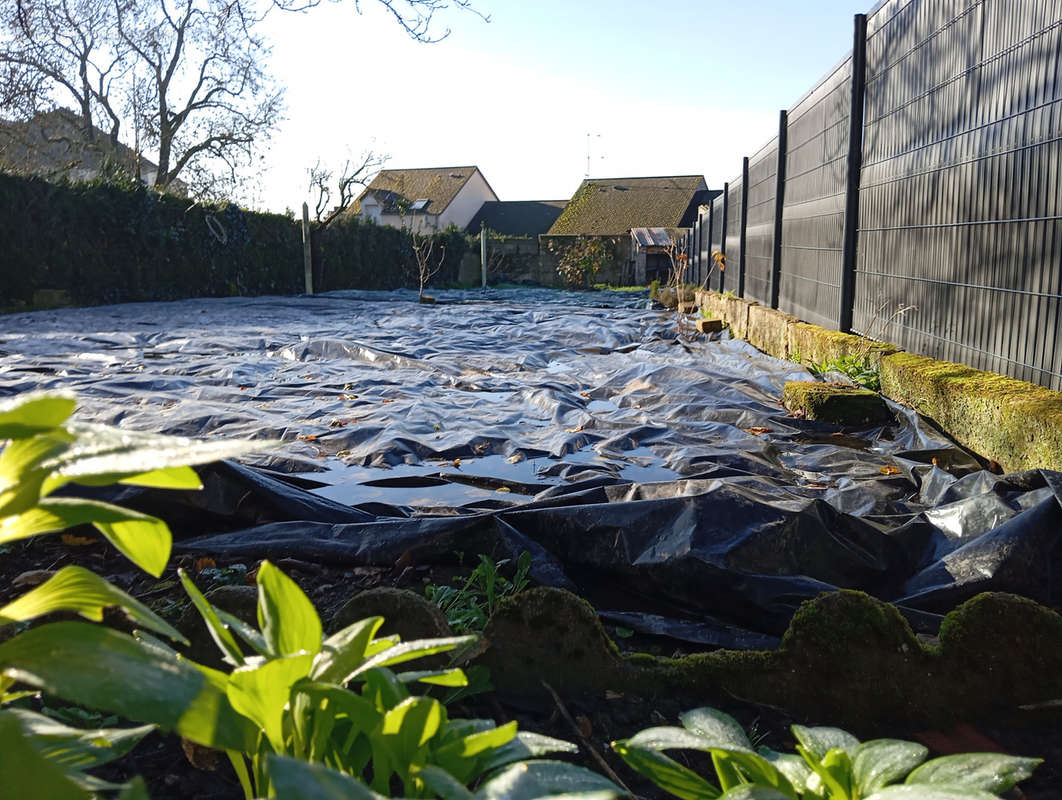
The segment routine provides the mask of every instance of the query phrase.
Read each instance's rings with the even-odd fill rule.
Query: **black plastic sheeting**
[[[177,551],[236,557],[289,557],[339,565],[454,562],[456,553],[533,554],[533,579],[573,590],[590,600],[611,623],[707,647],[773,647],[799,602],[836,587],[858,588],[898,604],[918,632],[935,633],[941,614],[982,590],[1012,591],[1057,606],[1062,524],[1062,474],[1040,471],[994,476],[914,412],[895,406],[893,424],[851,431],[790,417],[778,402],[785,381],[812,379],[800,366],[763,355],[743,342],[693,336],[670,314],[646,308],[645,294],[496,291],[438,293],[439,305],[418,305],[411,294],[335,293],[317,297],[202,300],[40,312],[0,317],[0,396],[49,387],[75,389],[82,398],[81,419],[182,435],[277,438],[285,444],[243,464],[219,463],[203,469],[204,492],[169,492],[122,486],[93,492],[165,518],[175,531]]]

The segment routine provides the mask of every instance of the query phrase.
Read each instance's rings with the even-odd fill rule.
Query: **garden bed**
[[[217,583],[241,584],[263,557],[278,562],[303,586],[328,620],[359,590],[387,584],[423,591],[468,573],[480,552],[500,561],[531,553],[531,584],[570,590],[590,602],[622,650],[668,657],[728,650],[776,652],[799,604],[832,589],[858,589],[895,604],[914,646],[935,641],[944,615],[983,591],[1015,592],[1056,608],[1057,531],[1062,523],[1062,478],[1048,471],[996,476],[912,412],[891,404],[891,421],[849,430],[792,415],[780,405],[785,382],[813,379],[801,366],[765,356],[742,342],[680,333],[675,316],[645,309],[645,297],[603,292],[571,294],[518,290],[510,292],[437,293],[440,305],[425,307],[407,296],[338,293],[322,297],[201,300],[19,314],[0,319],[0,395],[59,388],[78,391],[81,419],[194,437],[253,437],[284,442],[256,457],[202,469],[205,490],[195,493],[133,488],[95,490],[97,495],[166,518],[174,532],[176,557],[161,581],[143,575],[89,537],[14,545],[0,560],[5,601],[20,592],[13,578],[70,561],[82,562],[176,620],[185,608],[171,569],[183,563],[206,590]],[[645,685],[555,686],[595,741],[623,737],[693,704],[729,704],[747,724],[759,717],[769,736],[783,737],[788,713],[765,710],[787,700],[748,683],[738,704],[726,680],[668,681],[666,664],[652,661],[659,673]],[[538,686],[523,694],[511,686],[505,695],[469,699],[475,714],[506,717],[566,739],[574,734]],[[177,770],[179,751],[145,742],[134,767],[149,774]],[[878,735],[914,722],[882,714],[857,733]],[[1049,683],[1028,704],[1049,715]],[[225,764],[215,779],[220,797],[230,790]],[[1043,756],[1057,750],[1051,733],[1041,750],[1022,754]],[[793,699],[801,714],[815,714],[814,705]],[[167,797],[163,778],[152,796]],[[992,732],[1005,747],[1011,734]]]

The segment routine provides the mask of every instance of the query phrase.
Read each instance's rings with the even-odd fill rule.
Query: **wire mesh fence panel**
[[[777,177],[778,140],[777,136],[749,158],[749,175],[745,251],[745,297],[766,305],[771,303],[771,281],[773,264]]]
[[[714,199],[712,203],[712,225],[710,235],[710,253],[723,252],[724,248],[725,236],[724,224],[726,216],[723,211],[728,200],[725,192]],[[719,265],[709,282],[710,288],[722,291],[725,277],[725,266],[721,270]]]
[[[714,221],[713,216],[714,205],[708,205],[701,208],[699,215],[699,233],[697,241],[699,272],[697,278],[697,283],[702,286],[707,284],[711,277],[713,264],[711,254],[711,234]]]
[[[729,196],[727,202],[727,217],[725,233],[727,268],[723,276],[722,289],[725,292],[739,293],[742,247],[742,195],[744,190],[741,177],[736,177],[729,182]]]
[[[930,356],[956,361],[1062,389],[1062,343],[1059,336],[1062,307],[1062,228],[1059,178],[1062,142],[1062,0],[886,0],[868,19],[867,72],[854,330]],[[891,318],[899,305],[916,306],[899,317]]]
[[[850,57],[840,64],[788,112],[785,188],[782,228],[782,251],[778,308],[804,320],[833,328],[838,325],[845,211],[846,174],[852,67]]]

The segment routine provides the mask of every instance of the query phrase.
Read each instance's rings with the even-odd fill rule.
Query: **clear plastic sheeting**
[[[452,562],[458,552],[511,557],[530,550],[534,580],[580,592],[617,625],[706,647],[765,647],[776,642],[799,602],[835,587],[862,589],[899,605],[916,630],[932,633],[942,613],[982,590],[1008,590],[1057,606],[1062,475],[1045,471],[996,476],[910,410],[895,407],[890,425],[853,431],[791,417],[779,404],[785,381],[812,379],[800,366],[763,355],[739,340],[697,338],[671,313],[646,309],[645,293],[518,291],[437,292],[438,305],[418,304],[410,293],[333,293],[317,297],[212,299],[41,312],[0,317],[0,395],[60,387],[80,393],[82,419],[171,434],[279,439],[284,444],[242,464],[222,463],[203,469],[204,491],[177,493],[126,486],[90,491],[168,519],[179,551],[220,556],[291,558],[349,565]]]

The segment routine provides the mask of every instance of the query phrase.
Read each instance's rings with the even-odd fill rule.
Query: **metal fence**
[[[784,115],[778,138],[745,161],[743,173],[713,205],[708,250],[725,250],[729,264],[721,287],[812,322],[892,341],[908,350],[1004,373],[1062,390],[1062,192],[1062,0],[884,0],[866,16],[856,16],[853,52]]]
[[[726,184],[722,193],[712,201],[712,223],[709,235],[710,249],[712,253],[718,252],[725,253],[725,228],[727,221],[729,184]],[[725,269],[717,268],[710,282],[710,288],[714,288],[722,292],[724,288]]]

